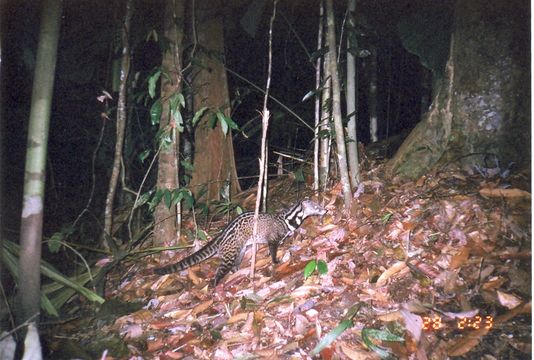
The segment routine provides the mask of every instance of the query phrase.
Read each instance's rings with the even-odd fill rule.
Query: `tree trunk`
[[[170,77],[162,76],[161,83],[162,115],[160,121],[160,129],[166,132],[171,132],[172,143],[167,147],[162,147],[159,154],[158,165],[157,190],[167,189],[171,191],[179,187],[178,174],[179,135],[170,116],[170,99],[172,95],[181,91],[182,72],[182,59],[181,55],[183,35],[183,28],[178,28],[177,24],[183,17],[185,5],[184,1],[167,0],[165,10],[164,29],[166,38],[170,41],[170,48],[163,54],[162,68]],[[155,246],[165,246],[175,242],[178,230],[177,215],[177,208],[168,208],[162,200],[156,207],[154,218],[155,222],[153,242]]]
[[[351,207],[352,194],[350,181],[348,171],[344,129],[342,122],[341,104],[340,93],[340,87],[338,74],[336,50],[336,40],[333,5],[333,0],[326,1],[328,31],[327,35],[329,50],[329,65],[332,82],[332,97],[333,101],[332,106],[335,130],[336,134],[336,139],[338,163],[343,191],[345,213],[349,211]]]
[[[230,116],[230,105],[226,71],[221,61],[214,57],[224,55],[224,44],[221,0],[196,2],[197,23],[196,27],[199,44],[203,50],[198,52],[198,59],[202,65],[195,76],[193,82],[195,112],[205,106],[213,110],[222,110],[226,116]],[[204,186],[207,191],[205,195],[207,200],[216,200],[220,199],[219,191],[228,180],[230,186],[230,196],[240,191],[240,186],[237,179],[232,138],[230,130],[226,136],[219,125],[212,129],[209,125],[209,118],[214,114],[207,111],[198,124],[195,134],[194,170],[190,186],[196,197]]]
[[[373,143],[378,141],[378,122],[377,99],[377,89],[378,85],[377,76],[377,48],[374,44],[370,44],[369,47],[370,54],[369,57],[369,64],[368,68],[369,74],[369,87],[368,104],[369,120],[370,138]]]
[[[122,54],[120,76],[120,83],[118,103],[117,107],[116,126],[116,140],[113,165],[107,193],[104,217],[104,223],[103,246],[108,249],[115,249],[116,247],[113,238],[112,226],[113,224],[113,210],[116,190],[121,168],[121,163],[125,129],[127,118],[126,105],[127,89],[127,85],[130,63],[130,47],[129,42],[130,26],[133,10],[133,0],[128,0],[126,4],[125,18],[122,30]]]
[[[529,40],[529,18],[528,3],[523,1],[501,2],[489,2],[477,0],[467,2],[459,1],[455,3],[454,16],[455,22],[446,72],[438,88],[429,111],[408,137],[389,164],[390,171],[409,177],[417,178],[436,165],[458,160],[465,168],[496,167],[494,153],[501,165],[508,166],[512,161],[521,166],[530,165],[530,86],[525,80],[529,75]]]
[[[350,51],[347,51],[347,71],[346,94],[347,114],[352,114],[349,118],[347,126],[347,135],[348,141],[347,145],[348,161],[350,172],[350,178],[352,186],[355,187],[360,183],[360,177],[357,144],[357,99],[358,79],[356,69],[356,58],[352,55]],[[355,24],[354,19],[356,7],[356,0],[348,0],[349,22],[354,26]],[[347,39],[347,49],[351,49],[351,46],[356,49],[358,48],[358,43],[352,44],[350,40],[355,40],[356,40],[356,34],[353,39],[349,36]]]
[[[315,87],[317,92],[315,96],[315,109],[314,116],[315,114],[314,141],[314,177],[313,188],[315,191],[319,190],[320,167],[319,162],[319,158],[320,144],[319,133],[321,121],[321,99],[319,89],[321,85],[321,58],[318,57],[315,64],[316,76],[316,82]],[[320,11],[319,24],[317,42],[317,51],[322,50],[322,42],[324,22],[324,8],[322,0],[319,5]]]
[[[4,39],[6,30],[5,21],[6,21],[5,10],[7,0],[0,0],[0,134],[5,134],[4,111],[4,107],[3,96],[5,89],[4,75],[5,69],[5,62],[3,57],[4,51]],[[3,244],[5,234],[4,233],[4,211],[5,207],[4,200],[4,176],[0,176],[0,181],[0,286],[3,286],[4,282],[3,261],[2,262],[4,249]],[[4,169],[3,154],[4,152],[3,143],[4,145],[3,136],[0,135],[0,169]],[[2,321],[4,319],[0,317],[0,333],[2,333],[4,329]]]
[[[54,80],[61,15],[62,2],[58,0],[47,0],[42,3],[41,23],[32,93],[32,99],[29,123],[25,170],[23,202],[21,221],[19,272],[19,295],[21,310],[19,322],[23,322],[39,313],[40,305],[40,269],[44,196],[46,162],[48,135]]]
[[[319,185],[323,192],[327,188],[330,169],[331,137],[331,74],[329,68],[329,60],[330,54],[326,53],[324,56],[323,65],[323,75],[324,81],[322,93],[321,105],[320,140],[319,176]]]

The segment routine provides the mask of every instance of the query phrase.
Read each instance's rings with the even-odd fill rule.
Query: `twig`
[[[134,211],[142,189],[147,178],[160,152],[162,146],[161,143],[151,162],[143,178],[138,191],[131,210],[128,222],[128,229],[129,239],[133,239],[131,228],[131,225]]]
[[[0,338],[0,342],[4,339],[6,338],[17,331],[22,328],[30,325],[36,317],[38,317],[40,313],[38,312],[30,317],[22,323],[19,325],[15,327],[10,331],[6,333],[2,336]]]
[[[78,222],[84,214],[88,211],[92,201],[94,194],[96,184],[95,167],[97,153],[100,148],[102,142],[107,119],[106,117],[102,117],[103,122],[98,140],[92,155],[92,163],[91,167],[92,175],[92,182],[91,191],[87,202],[85,208],[81,212],[73,223],[74,228]]]
[[[260,175],[258,185],[254,217],[253,239],[252,246],[252,252],[250,272],[251,276],[251,282],[254,288],[255,263],[257,247],[256,238],[258,231],[258,222],[261,197],[264,180],[266,166],[266,145],[268,125],[270,114],[267,108],[271,78],[272,64],[272,39],[273,25],[276,14],[276,7],[278,0],[274,0],[273,5],[273,12],[270,20],[269,35],[268,64],[268,71],[262,115],[262,141],[261,148],[260,171]]]

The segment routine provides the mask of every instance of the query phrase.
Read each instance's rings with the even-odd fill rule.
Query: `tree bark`
[[[213,110],[221,109],[228,117],[230,113],[230,105],[226,71],[222,62],[213,57],[224,55],[224,44],[222,14],[222,6],[220,0],[196,2],[198,18],[196,26],[199,44],[203,50],[198,52],[198,59],[202,65],[195,76],[193,82],[195,112],[205,106]],[[196,197],[204,186],[207,191],[205,195],[207,200],[220,200],[220,190],[228,180],[230,186],[230,196],[240,191],[240,187],[237,177],[232,139],[230,130],[226,136],[219,125],[212,129],[209,125],[209,119],[213,112],[207,112],[198,124],[195,134],[194,170],[190,186]]]
[[[369,57],[369,64],[368,68],[369,76],[369,85],[368,104],[369,120],[370,138],[373,143],[378,141],[378,123],[377,100],[377,89],[378,85],[377,76],[377,48],[374,44],[370,44],[369,47],[370,54]]]
[[[29,123],[24,182],[24,190],[21,223],[19,271],[19,295],[21,310],[19,322],[23,322],[39,313],[40,305],[40,268],[42,237],[43,211],[45,178],[48,135],[56,63],[62,4],[61,0],[47,0],[42,3],[41,18],[41,23],[32,93],[32,98]],[[37,317],[34,322],[39,322]]]
[[[4,35],[7,28],[5,24],[6,19],[5,12],[6,4],[7,0],[0,0],[0,134],[5,134],[4,111],[4,105],[3,96],[5,89],[4,74],[5,70],[4,49]],[[3,244],[4,238],[4,211],[5,207],[4,200],[4,175],[0,179],[0,286],[3,286],[4,282],[3,261],[2,262],[4,248]],[[4,150],[3,143],[4,145],[3,136],[0,136],[0,169],[4,169],[3,156]],[[0,317],[0,334],[4,329],[2,319]]]
[[[321,121],[321,99],[319,91],[321,83],[321,58],[318,57],[315,64],[316,76],[316,82],[315,87],[317,92],[315,96],[315,123],[314,132],[315,136],[314,143],[314,177],[313,188],[315,191],[319,190],[320,179],[319,162],[319,158],[320,144],[319,133]],[[319,5],[320,11],[319,24],[317,42],[317,51],[320,51],[322,47],[322,43],[324,22],[324,6],[322,0]]]
[[[121,35],[122,45],[122,51],[119,92],[116,121],[116,140],[113,165],[109,183],[104,215],[104,223],[103,246],[108,249],[116,249],[113,237],[112,227],[113,223],[113,210],[116,190],[121,168],[121,163],[125,129],[127,118],[126,106],[127,86],[130,64],[130,46],[129,42],[130,26],[133,10],[133,0],[128,0],[126,6],[125,17]]]
[[[355,187],[359,184],[360,180],[359,163],[357,145],[357,114],[358,104],[357,99],[358,79],[356,69],[356,58],[352,55],[350,51],[347,51],[347,71],[346,94],[347,114],[354,114],[349,117],[347,128],[347,136],[348,140],[347,144],[348,160],[350,175],[350,180],[353,187]],[[348,0],[349,21],[354,27],[355,23],[353,18],[356,8],[356,0]],[[347,50],[352,46],[352,47],[357,49],[358,44],[351,44],[349,35],[347,38]]]
[[[331,74],[329,68],[329,60],[330,54],[326,53],[324,56],[323,65],[323,74],[324,82],[321,97],[321,112],[320,133],[323,133],[320,137],[320,147],[319,170],[319,185],[323,192],[327,188],[330,169],[331,139]],[[324,134],[328,132],[328,136]]]
[[[520,166],[530,166],[530,90],[525,78],[529,76],[529,42],[529,30],[528,3],[522,1],[500,2],[488,2],[475,0],[467,2],[459,1],[455,2],[454,17],[455,21],[446,71],[433,99],[433,103],[429,111],[408,137],[389,164],[390,171],[408,177],[417,178],[436,165],[445,164],[458,160],[463,167],[472,171],[477,167],[496,167],[495,155],[504,169],[512,162]]]
[[[337,64],[335,30],[333,4],[333,0],[327,0],[327,16],[328,32],[327,36],[329,49],[329,66],[331,74],[332,83],[333,113],[336,136],[337,151],[338,163],[343,191],[345,213],[349,211],[351,207],[352,194],[350,181],[348,171],[344,129],[342,123],[342,119],[340,95],[340,88]]]
[[[171,132],[172,143],[167,147],[162,147],[159,154],[158,165],[158,174],[156,187],[160,190],[167,189],[171,191],[179,187],[178,175],[179,135],[177,129],[173,127],[174,122],[170,115],[170,99],[172,95],[181,91],[182,73],[182,55],[181,57],[183,34],[183,28],[178,28],[177,24],[184,17],[185,1],[166,0],[164,30],[166,38],[170,41],[170,48],[163,54],[162,68],[170,77],[162,76],[161,83],[162,115],[160,121],[160,129],[166,132]],[[162,200],[156,207],[154,216],[155,224],[153,242],[155,246],[164,246],[174,243],[179,229],[177,219],[177,207],[169,209]]]

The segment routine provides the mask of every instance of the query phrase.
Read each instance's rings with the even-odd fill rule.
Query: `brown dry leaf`
[[[247,318],[249,313],[239,313],[235,315],[234,315],[230,318],[227,321],[228,324],[237,323],[235,322],[245,321]]]
[[[403,316],[399,310],[398,310],[396,311],[395,311],[379,315],[377,317],[378,320],[385,322],[399,321],[399,320],[403,319]]]
[[[132,325],[128,325],[122,329],[121,328],[120,335],[125,339],[133,339],[141,337],[144,333],[143,329],[140,325],[136,324],[130,324]]]
[[[213,300],[208,300],[194,307],[192,311],[192,314],[195,316],[211,307],[213,303]]]
[[[451,270],[457,269],[466,263],[469,257],[470,253],[470,249],[466,246],[464,246],[459,252],[452,257],[449,268]]]
[[[179,319],[184,319],[189,316],[192,312],[192,309],[185,309],[179,310],[181,309],[177,310],[173,310],[162,315],[165,317],[170,318],[178,320]]]
[[[384,286],[389,278],[407,267],[406,263],[404,261],[401,261],[397,262],[391,266],[381,274],[376,283],[376,286],[379,287]]]
[[[510,294],[497,290],[497,296],[500,304],[505,307],[509,309],[513,309],[520,305],[522,301],[517,297],[511,294]]]
[[[489,197],[501,197],[518,199],[521,198],[530,199],[532,195],[528,192],[520,189],[514,188],[510,189],[494,188],[483,188],[478,191],[482,196]]]
[[[449,356],[460,356],[466,354],[478,344],[483,336],[484,336],[490,331],[485,327],[481,327],[480,329],[474,330],[466,333],[464,337],[449,342],[448,350],[447,352]]]
[[[506,281],[507,280],[503,277],[497,276],[498,277],[493,277],[483,284],[482,287],[483,290],[490,290],[498,288],[502,286]]]
[[[115,321],[115,325],[119,326],[123,326],[127,324],[137,324],[144,323],[151,319],[153,315],[152,311],[143,309],[134,313],[123,316],[119,318]]]
[[[345,342],[341,342],[340,347],[344,355],[345,355],[351,360],[362,360],[379,359],[379,357],[367,351],[358,349],[349,345]]]

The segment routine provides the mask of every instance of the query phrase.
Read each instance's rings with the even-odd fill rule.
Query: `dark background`
[[[91,227],[98,226],[102,213],[112,161],[115,135],[113,108],[109,121],[100,116],[107,108],[96,99],[104,89],[114,95],[110,81],[111,65],[118,55],[109,49],[120,48],[120,25],[123,18],[124,2],[86,1],[65,1],[61,26],[48,151],[44,234],[49,235],[75,219],[87,203],[92,183],[92,155],[98,140],[102,123],[106,123],[102,145],[95,158],[96,190],[92,208]],[[39,7],[37,2],[8,1],[5,8],[3,71],[4,120],[2,126],[4,194],[4,222],[8,236],[15,240],[18,236],[23,184],[24,164],[34,62],[39,32]],[[421,97],[430,91],[421,87],[421,78],[426,70],[420,63],[418,57],[403,49],[397,28],[399,21],[432,8],[433,1],[358,1],[357,15],[364,25],[358,38],[361,49],[366,49],[373,43],[378,52],[378,107],[380,140],[410,130],[419,121],[421,114]],[[280,1],[274,26],[271,94],[296,112],[312,126],[314,121],[314,99],[302,100],[304,95],[315,88],[315,69],[293,32],[297,33],[310,54],[315,52],[319,17],[319,1]],[[228,67],[262,88],[267,81],[268,24],[271,14],[271,3],[267,2],[254,37],[246,33],[240,24],[241,16],[246,13],[249,1],[227,1],[224,11],[225,33],[225,60]],[[238,132],[234,132],[234,144],[239,176],[256,175],[260,138],[258,111],[262,106],[264,95],[229,73],[228,78],[233,109],[232,118],[244,128],[249,138]],[[161,61],[161,44],[145,39],[152,28],[161,34],[163,3],[159,1],[138,1],[134,15],[131,38],[133,52],[132,73],[139,72],[139,78],[132,94],[146,91],[146,77]],[[130,182],[137,187],[147,167],[137,159],[140,152],[150,147],[155,128],[150,125],[147,107],[141,102],[130,101],[128,132],[131,140],[125,144],[125,159],[128,163]],[[271,101],[269,106],[273,115],[270,127],[270,149],[298,150],[307,157],[311,157],[313,133],[275,103]],[[359,91],[358,96],[358,141],[369,144],[367,100],[369,82],[367,57],[358,60]],[[340,29],[346,10],[346,2],[336,2],[336,27]],[[340,70],[345,71],[345,50],[340,58]],[[243,188],[252,185],[254,180],[242,180]],[[449,2],[440,2],[439,8],[448,7]],[[343,33],[345,43],[348,30],[346,26]],[[95,231],[88,230],[87,234],[96,235]],[[109,105],[115,106],[117,96]]]

